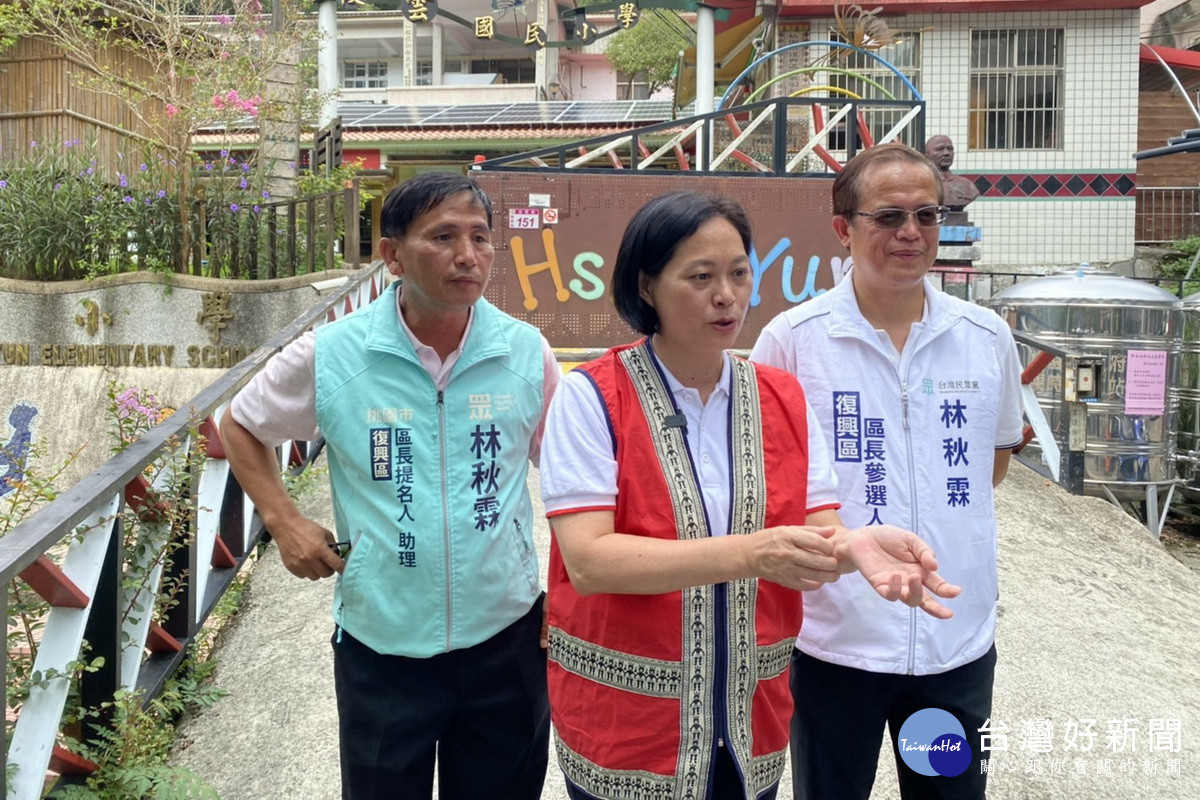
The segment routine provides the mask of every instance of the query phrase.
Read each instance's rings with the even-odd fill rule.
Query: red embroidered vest
[[[749,798],[777,782],[784,769],[792,704],[786,668],[802,618],[800,593],[767,581],[750,579],[655,595],[577,594],[569,582],[556,542],[552,542],[549,572],[549,691],[560,764],[572,784],[601,798],[704,798],[718,737],[737,760]],[[668,539],[708,537],[708,524],[682,428],[663,426],[664,418],[675,413],[668,389],[645,342],[616,348],[584,367],[602,394],[613,436],[618,471],[616,531]],[[730,522],[732,535],[806,521],[807,433],[804,396],[796,380],[784,372],[734,358],[730,405],[732,492]]]

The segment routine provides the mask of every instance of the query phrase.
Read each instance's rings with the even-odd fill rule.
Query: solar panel
[[[396,107],[375,104],[373,108],[355,109],[351,110],[349,114],[344,110],[339,107],[339,111],[341,115],[342,122],[344,126],[378,124],[377,120],[380,116],[385,115]]]
[[[350,125],[360,120],[377,114],[393,107],[389,105],[360,102],[353,103],[338,103],[338,114],[344,125]]]
[[[398,125],[418,125],[426,118],[438,112],[442,107],[438,106],[392,106],[364,120],[370,124],[379,126]]]
[[[582,101],[576,103],[559,115],[558,122],[611,122],[623,120],[629,106],[628,101]]]
[[[549,108],[550,103],[529,102],[531,103],[515,103],[491,117],[487,122],[496,123],[518,123],[527,122],[548,123],[553,122],[562,109]]]
[[[630,121],[661,121],[671,118],[671,100],[637,100],[630,106],[624,119]]]
[[[338,114],[344,121],[356,119],[378,111],[382,108],[386,107],[379,104],[362,102],[339,102],[337,107],[338,109]]]
[[[507,108],[509,104],[484,104],[482,105],[457,105],[444,108],[440,111],[430,115],[421,121],[421,125],[472,124],[484,124],[491,117]]]
[[[639,100],[635,101],[551,101],[496,104],[463,104],[444,106],[424,105],[420,106],[375,104],[359,102],[338,104],[344,127],[351,128],[494,124],[511,125],[526,123],[550,125],[554,124],[611,123],[626,121],[651,122],[671,119],[671,102],[667,100]]]

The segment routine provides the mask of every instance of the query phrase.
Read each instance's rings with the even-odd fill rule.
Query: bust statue
[[[961,210],[980,195],[973,181],[965,177],[954,175],[950,170],[954,157],[954,146],[951,139],[944,135],[935,135],[925,143],[925,154],[938,168],[942,179],[944,192],[944,204],[955,210]]]

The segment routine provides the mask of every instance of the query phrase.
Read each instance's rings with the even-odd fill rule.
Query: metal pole
[[[318,124],[319,129],[330,125],[337,115],[338,66],[337,47],[337,3],[333,0],[319,0],[318,9],[318,88],[321,98],[321,106]]]
[[[1184,280],[1191,280],[1196,269],[1199,262],[1200,264],[1200,249],[1198,249],[1196,255],[1193,259],[1185,275]],[[1182,290],[1180,294],[1182,295]]]
[[[696,28],[697,39],[696,46],[696,91],[695,110],[698,115],[714,111],[715,72],[715,24],[713,7],[698,5],[697,9]]]
[[[543,47],[537,49],[534,54],[534,64],[535,70],[534,81],[537,87],[536,100],[550,99],[549,95],[548,86],[551,78],[551,74],[548,68],[550,64],[547,49]],[[537,0],[535,15],[535,23],[543,30],[547,30],[549,14],[548,9],[548,0]],[[552,73],[556,76],[557,70]]]
[[[696,45],[696,89],[695,112],[698,115],[714,111],[715,53],[715,22],[713,8],[703,5],[698,5],[696,23],[697,40]],[[711,161],[711,125],[705,125],[696,133],[696,162],[698,167],[707,168]]]

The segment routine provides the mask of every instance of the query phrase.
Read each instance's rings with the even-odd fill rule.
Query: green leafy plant
[[[682,31],[688,27],[679,22],[677,16],[671,19],[672,12],[652,9],[642,11],[637,24],[614,35],[604,54],[616,70],[629,76],[628,96],[632,98],[633,83],[640,77],[647,85],[647,93],[652,95],[661,88],[671,85],[674,81],[679,52],[690,45]]]
[[[307,3],[302,0],[278,0],[279,18],[264,10],[261,0],[156,0],[152,3],[105,0],[24,0],[28,24],[77,64],[75,80],[91,91],[115,98],[136,122],[138,131],[166,153],[168,159],[187,170],[193,131],[216,126],[228,129],[245,118],[271,117],[286,112],[302,114],[318,102],[312,86],[298,85],[285,91],[270,79],[278,65],[292,63],[315,41],[316,31],[306,20]]]
[[[98,170],[96,148],[73,139],[62,143],[30,141],[19,158],[10,158],[0,169],[0,214],[14,223],[0,227],[0,275],[53,280],[127,269],[174,269],[172,244],[178,240],[175,230],[177,190],[162,187],[161,159],[130,157],[128,167],[122,167],[115,181],[108,181]]]
[[[1172,244],[1170,248],[1179,254],[1166,259],[1158,266],[1158,273],[1161,277],[1181,279],[1186,276],[1200,248],[1200,237],[1193,237]],[[1200,290],[1200,266],[1193,274],[1193,279],[1183,284],[1182,296],[1187,296]],[[1172,293],[1176,289],[1175,285],[1166,286]]]
[[[287,472],[283,475],[285,487],[293,500],[297,500],[311,493],[328,480],[328,466],[310,466],[299,473]]]
[[[216,663],[209,657],[221,622],[235,612],[244,576],[195,638],[184,663],[157,697],[147,698],[135,691],[122,691],[98,707],[82,707],[78,688],[80,676],[103,667],[103,659],[91,656],[85,643],[80,655],[61,671],[33,669],[50,608],[19,578],[8,585],[6,701],[9,710],[8,735],[33,687],[67,679],[70,683],[59,743],[97,765],[97,770],[81,784],[57,787],[55,797],[125,800],[132,798],[217,798],[217,794],[192,772],[166,763],[177,723],[184,713],[209,705],[225,693],[210,681]],[[163,579],[177,550],[187,546],[187,523],[196,510],[189,487],[203,448],[192,448],[193,456],[176,441],[143,474],[146,483],[164,487],[160,498],[147,489],[150,512],[127,507],[121,527],[126,555],[121,582],[126,597],[145,599],[120,609],[123,622],[133,623],[147,613],[159,621],[177,603],[182,577]],[[0,497],[0,535],[5,534],[58,494],[56,485],[73,458],[43,474],[37,462],[44,451],[33,441],[10,473],[21,477],[8,480],[9,492]],[[113,453],[121,451],[172,413],[154,394],[140,387],[119,388],[112,383],[107,388]],[[47,553],[54,560],[61,560],[70,538]]]
[[[22,7],[16,4],[0,3],[0,54],[15,43],[19,36],[28,34],[30,28],[28,19]]]
[[[266,224],[276,205],[254,165],[226,149],[193,163],[190,198],[176,168],[160,153],[118,154],[119,171],[113,180],[102,175],[95,145],[72,140],[61,143],[31,142],[21,158],[0,164],[0,218],[13,221],[0,227],[0,277],[43,280],[72,279],[130,271],[188,272],[194,265],[189,254],[197,249],[204,260],[204,272],[213,277],[238,276],[252,253],[264,265],[273,258]],[[341,190],[359,171],[356,166],[345,166],[324,177],[307,176],[299,183],[302,194],[339,191],[331,220],[316,219],[314,231],[321,269],[327,239],[344,235]],[[289,237],[281,224],[275,242],[275,264],[284,260]],[[307,219],[301,214],[298,241],[300,265],[306,264]],[[362,204],[372,196],[360,192]]]
[[[156,425],[168,418],[174,413],[174,409],[161,403],[157,396],[144,389],[134,386],[126,387],[118,391],[117,384],[110,381],[107,386],[106,393],[113,418],[113,453],[119,453]]]
[[[11,223],[0,227],[0,276],[46,280],[68,279],[135,270],[202,271],[212,276],[238,276],[239,258],[260,250],[268,176],[295,171],[275,169],[285,161],[268,156],[261,132],[271,122],[307,119],[321,101],[312,81],[286,79],[288,74],[307,75],[313,66],[305,59],[317,37],[304,0],[277,0],[278,14],[267,13],[260,0],[157,0],[153,3],[104,0],[26,0],[18,5],[0,3],[0,47],[33,34],[59,50],[72,65],[71,80],[83,89],[112,103],[128,116],[129,146],[123,154],[89,152],[81,163],[79,141],[6,144],[0,152],[0,214]],[[228,149],[204,159],[192,151],[193,132],[206,129],[255,132],[259,140],[235,163]]]
[[[192,771],[184,767],[168,765],[165,761],[175,737],[176,724],[184,713],[211,705],[224,694],[208,681],[216,662],[196,660],[190,653],[188,663],[169,681],[160,695],[146,703],[139,692],[118,691],[113,700],[102,704],[94,713],[110,715],[110,725],[99,728],[97,737],[76,744],[79,752],[97,764],[98,768],[82,785],[65,786],[56,791],[56,796],[73,800],[129,800],[133,798],[155,798],[159,800],[183,800],[187,798],[219,798],[217,792]]]
[[[163,456],[147,467],[141,478],[145,494],[145,503],[142,509],[126,506],[122,528],[126,561],[121,587],[130,601],[121,611],[121,618],[135,625],[148,613],[155,622],[162,622],[168,611],[176,605],[184,576],[159,577],[164,573],[170,575],[175,554],[190,544],[189,520],[195,503],[190,500],[190,475],[199,464],[199,449],[186,453],[177,440],[171,440]],[[112,452],[118,453],[174,413],[174,409],[163,405],[155,395],[139,387],[127,387],[119,392],[115,383],[109,382],[106,391],[114,423]],[[140,599],[158,583],[154,602],[149,607]],[[167,487],[161,494],[152,487],[159,485]]]

